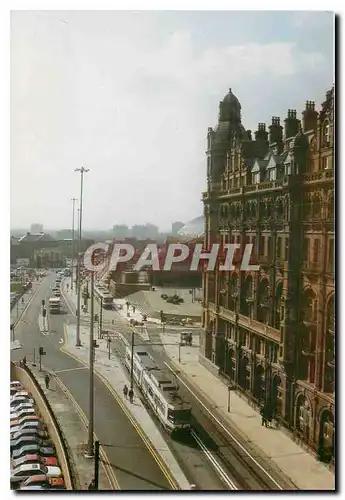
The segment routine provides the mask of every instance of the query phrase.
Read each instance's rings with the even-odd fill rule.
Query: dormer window
[[[260,172],[257,172],[252,175],[253,183],[254,184],[259,184],[260,182]]]
[[[274,168],[272,169],[270,169],[269,172],[269,181],[275,181],[276,179],[276,169]]]

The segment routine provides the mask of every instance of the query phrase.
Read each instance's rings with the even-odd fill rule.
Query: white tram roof
[[[190,408],[190,403],[184,400],[178,392],[179,388],[170,372],[160,369],[149,353],[138,348],[134,348],[135,355],[145,369],[147,370],[151,380],[156,387],[163,396],[167,403],[176,407],[176,405],[179,409]]]

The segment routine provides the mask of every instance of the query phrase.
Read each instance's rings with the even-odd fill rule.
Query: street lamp
[[[75,203],[77,200],[76,198],[72,198],[73,209],[72,214],[72,252],[71,271],[71,292],[73,289],[74,263],[74,257],[75,253],[74,250],[75,250],[74,246],[74,242],[75,222]]]
[[[130,386],[133,391],[133,376],[134,358],[134,333],[135,335],[134,327],[132,327],[131,347],[131,361],[130,380]]]
[[[90,320],[90,327],[89,368],[89,414],[88,437],[88,441],[86,457],[90,458],[94,456],[94,392],[94,350],[95,346],[94,337],[94,271],[91,271],[91,291]]]
[[[75,171],[80,173],[81,178],[80,195],[79,221],[79,230],[78,249],[77,272],[78,273],[77,280],[77,293],[78,291],[77,300],[77,320],[76,341],[76,346],[81,346],[80,337],[80,308],[81,298],[80,275],[80,269],[81,265],[80,258],[81,248],[82,226],[82,218],[83,196],[83,180],[84,174],[90,171],[82,166],[81,168],[76,168]]]

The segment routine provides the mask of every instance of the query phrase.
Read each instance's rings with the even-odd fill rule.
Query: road
[[[123,411],[102,381],[95,377],[95,432],[116,476],[116,480],[121,490],[173,490],[172,480],[169,476],[168,471],[161,469],[137,432]],[[88,395],[89,371],[84,365],[60,350],[63,333],[63,326],[66,321],[73,322],[75,318],[66,311],[63,315],[50,316],[50,335],[41,335],[38,326],[38,319],[43,299],[48,300],[51,288],[56,276],[51,274],[43,282],[37,292],[33,296],[29,306],[18,323],[16,330],[16,337],[23,344],[23,349],[11,352],[11,359],[16,362],[25,355],[28,362],[32,361],[34,349],[36,349],[36,362],[39,345],[43,347],[47,354],[41,362],[45,369],[55,371],[85,415],[88,415]]]
[[[282,490],[295,488],[288,478],[284,476],[262,457],[258,456],[257,450],[253,449],[235,430],[221,424],[221,416],[210,405],[203,395],[192,386],[182,372],[178,372],[174,374],[179,381],[180,391],[183,396],[192,403],[193,427],[190,441],[186,443],[180,443],[168,438],[169,445],[180,462],[187,476],[195,476],[195,468],[200,472],[193,482],[198,485],[199,489],[209,489],[213,479],[214,485],[212,489],[229,489],[228,482],[235,482],[239,489],[252,490]],[[147,324],[147,332],[150,340],[142,342],[162,368],[172,367],[171,362],[167,355],[161,342],[159,331],[160,326],[153,324]],[[103,310],[104,329],[108,328],[121,333],[130,343],[131,339],[131,330],[126,319],[115,311]],[[122,342],[119,340],[112,343],[112,347],[116,349],[116,354],[124,357],[124,347]],[[99,313],[99,304],[95,300],[95,313]],[[215,479],[218,475],[218,486]],[[217,461],[212,465],[212,459]],[[169,332],[168,325],[165,332]],[[176,333],[176,329],[172,330]]]

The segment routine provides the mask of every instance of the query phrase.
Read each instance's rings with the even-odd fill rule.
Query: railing
[[[315,172],[311,174],[304,174],[304,182],[313,182],[326,180],[335,178],[334,177],[334,170],[332,169],[328,169],[330,170],[326,170]]]

